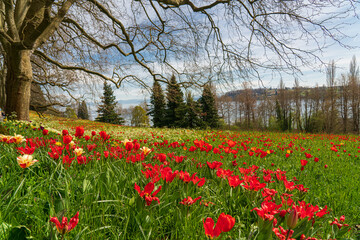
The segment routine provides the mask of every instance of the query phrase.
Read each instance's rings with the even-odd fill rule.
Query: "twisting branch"
[[[127,44],[130,46],[131,50],[131,54],[136,62],[148,71],[151,76],[152,76],[154,80],[161,80],[165,78],[160,74],[155,74],[152,70],[152,69],[139,59],[137,55],[137,50],[136,52],[135,47],[131,39],[122,22],[121,22],[116,18],[101,4],[98,1],[94,0],[89,0],[89,2],[93,3],[96,7],[112,21],[118,26],[119,26],[122,32],[122,33],[125,37]]]
[[[174,7],[178,7],[183,5],[187,5],[191,7],[194,12],[201,12],[201,11],[215,7],[216,5],[230,3],[230,0],[219,0],[215,1],[212,3],[211,4],[199,7],[195,6],[195,5],[192,1],[188,0],[157,0],[160,5],[165,8],[167,8],[170,6],[165,6],[161,4],[164,4],[169,5]]]
[[[44,60],[52,64],[53,64],[61,69],[68,70],[77,70],[82,71],[89,74],[98,76],[99,77],[105,80],[112,82],[117,86],[118,86],[116,82],[112,79],[98,72],[87,69],[88,68],[73,66],[63,65],[63,64],[49,57],[42,52],[38,50],[36,50],[35,49],[34,54],[38,56]]]

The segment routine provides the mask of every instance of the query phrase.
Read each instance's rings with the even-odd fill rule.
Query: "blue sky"
[[[344,38],[341,42],[347,45],[352,46],[352,48],[345,48],[336,43],[327,40],[327,44],[332,45],[317,54],[325,64],[333,60],[335,61],[337,69],[336,76],[340,77],[341,73],[347,73],[351,59],[354,55],[358,59],[358,63],[360,63],[360,20],[350,15],[348,18],[335,21],[334,24],[345,23],[342,27],[341,31],[350,37]],[[325,65],[321,64],[321,62],[313,62],[311,66],[306,66],[300,67],[301,72],[296,76],[299,80],[301,86],[312,87],[317,84],[322,85],[326,83]],[[114,90],[118,101],[123,107],[134,106],[146,100],[149,101],[149,94],[142,89],[136,86],[132,86],[125,84],[123,88]],[[260,71],[260,77],[265,87],[278,87],[281,77],[287,87],[293,87],[295,76],[284,73],[280,76],[268,71]],[[218,90],[217,94],[221,94],[228,91],[241,88],[241,83],[245,80],[241,79],[235,79],[233,84],[225,86],[224,85],[218,86]],[[299,39],[293,43],[300,48],[312,48],[311,43],[306,43]],[[254,88],[259,87],[259,81],[256,79],[252,79],[251,83]],[[134,71],[137,71],[138,67],[133,67]],[[99,94],[103,93],[99,88]]]

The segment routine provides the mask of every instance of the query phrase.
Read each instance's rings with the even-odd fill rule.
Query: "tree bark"
[[[6,69],[5,65],[2,65],[0,71],[0,107],[1,109],[5,109],[5,102],[6,94],[5,89],[6,73]]]
[[[5,111],[7,115],[11,115],[14,111],[17,115],[16,118],[19,120],[25,120],[29,121],[29,111],[30,97],[31,83],[33,78],[31,61],[30,60],[32,51],[27,49],[23,49],[18,46],[11,46],[11,49],[9,49],[10,54],[7,54],[7,64],[6,87],[6,104]]]

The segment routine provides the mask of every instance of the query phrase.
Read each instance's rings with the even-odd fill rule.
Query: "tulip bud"
[[[287,219],[287,225],[289,229],[294,229],[296,227],[298,220],[298,214],[295,208],[293,208],[289,214],[289,215]]]

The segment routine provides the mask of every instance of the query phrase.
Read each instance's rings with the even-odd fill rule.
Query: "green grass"
[[[200,131],[180,129],[153,129],[124,127],[81,120],[72,121],[65,119],[50,117],[44,120],[32,116],[33,120],[31,127],[25,123],[4,122],[11,135],[15,133],[34,139],[37,137],[47,139],[46,145],[38,147],[33,155],[39,162],[26,169],[20,168],[16,159],[19,154],[15,148],[24,145],[0,143],[0,224],[0,240],[16,235],[21,240],[21,234],[36,239],[61,239],[55,228],[49,221],[51,216],[66,216],[69,220],[79,210],[79,224],[66,235],[66,239],[205,239],[203,220],[210,216],[216,221],[220,213],[224,212],[234,217],[236,222],[234,227],[230,232],[222,234],[222,239],[253,239],[258,225],[258,215],[252,209],[261,205],[262,199],[261,193],[240,188],[230,188],[227,180],[216,176],[216,171],[208,168],[205,162],[222,161],[222,169],[229,169],[238,175],[240,166],[245,168],[255,165],[263,169],[286,171],[288,181],[295,177],[300,181],[295,184],[302,184],[309,189],[307,194],[296,191],[292,192],[295,199],[323,207],[327,205],[332,214],[318,225],[319,231],[314,237],[328,238],[334,236],[337,227],[327,224],[335,217],[346,216],[346,222],[354,229],[346,236],[354,238],[358,234],[353,226],[360,224],[359,147],[359,136],[320,135],[261,132]],[[160,200],[160,204],[152,203],[149,207],[134,189],[135,182],[142,188],[149,182],[141,171],[146,171],[142,163],[161,164],[154,153],[172,153],[176,156],[187,156],[181,164],[167,158],[169,165],[173,170],[185,171],[207,179],[203,187],[198,187],[192,183],[187,184],[177,178],[171,183],[166,183],[162,180],[156,183],[156,188],[161,185],[163,189],[156,195]],[[111,142],[94,141],[74,138],[79,146],[84,148],[87,157],[95,154],[88,151],[86,146],[93,143],[97,145],[95,149],[100,155],[98,161],[95,157],[86,164],[80,165],[74,160],[71,166],[64,165],[61,160],[54,160],[48,154],[51,144],[48,140],[62,142],[62,136],[58,135],[64,129],[68,129],[73,136],[76,126],[84,126],[85,134],[91,136],[91,131],[105,131],[111,135]],[[141,146],[147,146],[155,149],[143,161],[133,163],[125,158],[105,158],[103,152],[109,150],[109,146],[123,148],[122,139],[137,139]],[[228,154],[223,152],[219,154],[197,150],[193,152],[188,151],[195,139],[202,140],[216,147],[231,139],[238,143],[233,149],[239,148],[235,158],[233,153]],[[207,206],[201,205],[184,206],[178,203],[188,196],[195,197],[202,196],[202,200],[215,204]],[[263,158],[249,155],[251,148],[275,151]],[[283,186],[276,180],[266,187],[275,189],[280,193],[286,192]],[[301,172],[300,159],[306,159],[305,152],[313,156]],[[43,136],[42,131],[37,128],[41,125],[50,130],[49,135]],[[331,150],[333,145],[337,145],[338,153]],[[292,150],[290,157],[286,157],[287,150]],[[319,157],[319,162],[314,162],[314,157]],[[235,159],[238,166],[232,166]],[[180,144],[171,146],[174,141]],[[198,163],[205,164],[201,169]],[[281,203],[279,195],[276,200]]]

